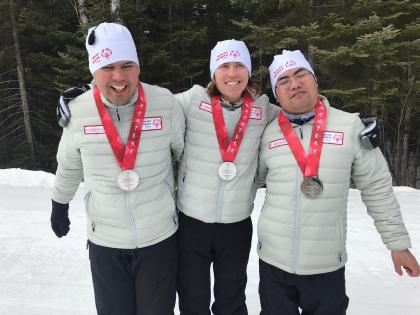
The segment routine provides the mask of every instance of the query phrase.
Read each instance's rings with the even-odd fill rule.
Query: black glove
[[[66,90],[62,94],[59,99],[56,110],[56,114],[58,123],[61,127],[66,127],[70,119],[71,115],[68,104],[73,99],[91,89],[90,85],[86,84],[81,84],[83,85],[73,87]]]
[[[68,215],[69,204],[62,204],[52,200],[51,226],[52,230],[53,230],[57,237],[61,238],[63,236],[67,235],[67,234],[70,229],[70,221]]]
[[[368,149],[373,149],[379,146],[380,138],[380,132],[376,119],[376,117],[372,116],[365,116],[361,115],[360,117],[362,121],[365,125],[366,127],[367,128],[360,132],[360,140],[363,148]]]

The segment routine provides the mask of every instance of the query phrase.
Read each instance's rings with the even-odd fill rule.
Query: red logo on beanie
[[[99,53],[97,53],[91,57],[91,60],[92,64],[96,64],[96,63],[100,62],[100,57]]]
[[[286,68],[296,65],[296,62],[294,60],[290,60],[286,62],[285,65]]]
[[[112,50],[108,49],[110,48],[104,48],[106,49],[102,49],[101,53],[102,57],[104,57],[108,59],[110,58],[112,54]]]
[[[280,65],[274,72],[273,76],[274,78],[282,71],[283,71],[284,68],[283,65]]]
[[[224,52],[223,52],[216,56],[216,62],[217,62],[221,59],[223,59],[227,57],[228,57],[228,52],[226,51]]]
[[[235,58],[239,57],[240,55],[240,54],[237,50],[233,50],[231,51],[230,52],[230,56],[234,57]]]

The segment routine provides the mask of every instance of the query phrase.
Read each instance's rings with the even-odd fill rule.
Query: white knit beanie
[[[300,50],[291,51],[287,50],[283,50],[282,54],[274,56],[273,62],[271,64],[269,68],[272,89],[275,97],[277,99],[275,88],[276,83],[279,78],[287,71],[292,69],[301,68],[305,68],[315,76],[313,69]]]
[[[243,41],[238,41],[233,39],[231,40],[225,40],[217,43],[215,47],[211,50],[210,63],[210,71],[211,79],[213,79],[214,73],[218,67],[222,64],[229,62],[239,62],[245,65],[249,73],[249,76],[251,76],[252,69],[251,62],[251,58],[248,49]]]
[[[97,70],[107,65],[120,61],[131,61],[139,65],[136,48],[134,41],[128,29],[124,26],[114,23],[102,23],[89,29],[88,32],[85,45],[88,52],[89,68],[92,74]]]

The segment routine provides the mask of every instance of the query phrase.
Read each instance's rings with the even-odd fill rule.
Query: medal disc
[[[323,191],[323,185],[321,181],[316,177],[304,177],[304,179],[301,185],[301,190],[304,195],[309,199],[314,199],[318,197]]]
[[[139,177],[137,173],[133,170],[123,170],[118,176],[117,181],[118,185],[121,189],[126,191],[130,191],[136,188],[139,182]]]
[[[219,176],[222,180],[229,181],[235,178],[237,174],[237,169],[234,163],[232,162],[224,162],[219,166],[218,171]]]

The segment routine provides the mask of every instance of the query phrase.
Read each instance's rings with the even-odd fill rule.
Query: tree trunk
[[[79,24],[82,26],[86,25],[88,23],[88,19],[87,12],[85,4],[85,0],[69,0],[70,5],[71,4],[75,11],[79,21]]]
[[[32,164],[34,166],[35,158],[35,148],[32,130],[30,121],[29,106],[27,95],[23,68],[20,50],[19,39],[17,27],[15,19],[14,5],[13,0],[10,0],[10,10],[11,22],[14,46],[15,50],[16,64],[18,77],[20,96],[21,104],[23,115],[24,125],[27,143],[28,143],[30,156]]]
[[[396,179],[398,185],[404,185],[404,186],[408,185],[409,169],[408,170],[409,162],[409,127],[410,121],[411,107],[408,103],[401,109],[403,110],[401,124],[399,127],[401,131],[400,150],[399,165],[396,166],[399,168],[399,175]]]
[[[111,0],[110,3],[110,10],[112,15],[114,16],[115,20],[121,23],[123,22],[121,17],[120,14],[120,0]]]
[[[261,46],[260,44],[259,51],[259,60],[258,69],[261,69],[262,65],[262,53]],[[259,71],[259,84],[262,88],[263,84],[263,81],[262,83],[263,78],[262,75],[262,71]]]
[[[412,172],[412,185],[409,186],[416,188],[420,188],[420,187],[417,187],[417,176],[419,168],[419,161],[418,163],[420,156],[420,141],[418,140],[417,139],[416,149],[412,159],[410,161],[410,166],[413,171]]]
[[[417,168],[416,161],[418,160],[419,154],[419,144],[420,142],[418,141],[416,146],[416,150],[413,152],[412,150],[410,153],[408,164],[408,169],[407,184],[405,185],[416,188]]]
[[[173,30],[172,17],[172,1],[169,1],[168,6],[168,18],[170,30],[170,32],[171,34]]]
[[[85,5],[85,0],[78,0],[77,3],[77,10],[80,23],[80,25],[86,25],[88,22],[88,18],[86,12],[87,11]]]
[[[416,81],[412,71],[411,66],[409,66],[406,82],[408,86],[407,93],[402,101],[401,112],[397,133],[397,139],[395,156],[396,182],[397,185],[409,186],[412,182],[412,175],[416,173],[415,162],[410,161],[415,157],[415,150],[410,153],[410,125],[411,119],[410,119],[413,109],[413,99],[414,97],[413,90]]]

